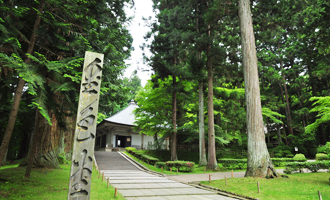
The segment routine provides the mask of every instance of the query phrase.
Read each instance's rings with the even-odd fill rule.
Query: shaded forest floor
[[[18,163],[13,165],[3,166],[0,170],[0,199],[24,199],[28,200],[32,199],[51,200],[59,200],[66,199],[68,194],[69,179],[70,173],[70,169],[71,165],[61,165],[61,169],[56,169],[34,168],[32,170],[30,179],[24,179],[25,167],[18,167]],[[120,200],[125,199],[119,194],[115,199],[114,194],[114,188],[110,187],[108,189],[106,181],[101,182],[101,178],[98,178],[98,174],[94,169],[92,176],[91,199],[106,200],[113,199]]]

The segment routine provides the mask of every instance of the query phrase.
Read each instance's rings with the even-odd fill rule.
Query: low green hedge
[[[195,163],[190,161],[169,161],[165,162],[165,165],[166,169],[174,167],[178,169],[179,171],[184,172],[192,172],[194,169]]]
[[[219,159],[218,161],[224,168],[233,169],[242,169],[247,167],[247,159]],[[296,160],[292,158],[271,158],[272,162],[275,167],[284,166],[285,166],[285,163],[297,161],[303,162],[307,161],[306,157],[305,159],[298,157],[300,158],[296,158]]]
[[[328,161],[316,161],[314,162],[296,162],[286,163],[284,173],[289,174],[290,174],[293,172],[302,172],[302,169],[306,168],[313,172],[317,172],[320,169],[329,169],[330,167],[330,162]]]
[[[145,155],[142,151],[138,151],[133,147],[125,147],[126,151],[130,153],[130,154],[143,161],[150,164],[154,164],[159,161],[158,159],[148,155]]]
[[[142,154],[141,156],[141,160],[143,160],[143,161],[153,165],[154,164],[160,160],[158,159],[148,155]]]
[[[155,165],[156,163],[156,168],[161,168],[161,167],[165,168],[165,162],[156,162]]]
[[[132,154],[132,153],[137,151],[136,148],[132,147],[126,147],[125,150],[131,154]]]
[[[299,162],[304,162],[308,160],[306,159],[304,154],[296,154],[293,158],[294,161]]]
[[[316,153],[316,160],[320,161],[323,160],[330,160],[330,157],[327,155],[322,153],[318,153],[317,155]]]
[[[225,168],[232,169],[242,169],[248,167],[246,166],[247,164],[247,159],[235,159],[223,158],[218,160],[219,164],[223,164],[221,165]]]

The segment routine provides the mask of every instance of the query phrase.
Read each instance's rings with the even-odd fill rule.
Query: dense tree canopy
[[[264,127],[267,131],[267,144],[271,153],[277,150],[271,147],[279,145],[294,151],[294,147],[298,147],[300,152],[310,156],[314,155],[318,146],[326,143],[330,138],[330,121],[328,117],[328,106],[327,101],[330,93],[329,80],[329,20],[330,2],[325,0],[302,1],[271,1],[255,0],[250,2],[253,19],[253,25],[258,63],[258,70]],[[198,84],[202,82],[202,89],[205,97],[209,87],[205,85],[207,67],[210,61],[213,67],[213,100],[216,145],[224,150],[232,147],[246,149],[247,147],[245,102],[243,73],[240,30],[238,15],[238,1],[211,0],[183,1],[154,0],[154,5],[157,21],[152,22],[152,30],[146,37],[154,36],[151,45],[143,48],[151,48],[152,56],[145,59],[155,71],[153,87],[147,85],[143,93],[144,99],[154,95],[167,81],[162,78],[175,75],[180,77],[180,85],[184,80],[190,82],[192,88],[189,92],[184,94],[185,105],[178,108],[177,112],[183,112],[185,117],[181,123],[177,125],[179,142],[198,144],[197,140],[198,122]],[[149,99],[138,101],[140,108],[139,112],[147,118],[148,112],[152,117],[157,117],[151,107],[143,111],[144,106],[148,104]],[[145,131],[153,134],[157,128],[163,127],[157,120],[152,123],[153,128],[149,127]],[[137,121],[140,127],[152,125],[142,119]],[[203,114],[205,118],[209,112],[205,105]],[[169,104],[169,99],[163,99]]]
[[[74,122],[81,77],[82,64],[85,51],[92,51],[105,54],[101,89],[100,112],[109,116],[129,101],[129,97],[125,94],[130,90],[124,85],[124,81],[120,78],[126,66],[124,62],[130,55],[132,39],[125,25],[129,20],[124,11],[124,7],[133,3],[129,0],[65,1],[44,0],[40,1],[0,1],[0,27],[1,31],[0,35],[1,47],[0,45],[1,93],[0,100],[2,104],[1,110],[0,139],[3,140],[14,93],[21,93],[22,97],[13,135],[15,139],[11,141],[8,153],[9,158],[21,158],[27,154],[31,133],[45,135],[38,138],[46,138],[51,134],[47,132],[47,127],[42,128],[41,125],[46,122],[54,128],[59,127],[58,131],[50,142],[56,154],[58,139],[64,137],[60,130],[67,132]],[[67,136],[67,152],[71,151],[70,145],[72,137]],[[18,92],[17,87],[18,82],[23,83],[25,87]],[[42,144],[46,141],[34,141]],[[48,151],[49,147],[40,148]],[[36,118],[31,117],[26,118],[27,114]],[[20,127],[30,127],[25,130]]]

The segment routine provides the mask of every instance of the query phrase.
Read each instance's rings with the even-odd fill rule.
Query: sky
[[[145,23],[142,19],[143,17],[146,18],[152,17],[152,19],[156,19],[152,9],[152,0],[134,0],[135,4],[133,8],[126,6],[125,11],[128,17],[132,16],[135,18],[131,22],[127,28],[130,32],[133,38],[133,43],[134,51],[132,51],[130,59],[125,61],[128,66],[124,74],[124,76],[129,78],[133,71],[136,70],[139,72],[137,74],[141,80],[142,87],[146,84],[147,80],[149,80],[152,72],[150,67],[144,64],[143,63],[143,52],[140,47],[143,43],[147,43],[143,38],[150,29],[151,28],[145,27]],[[150,52],[145,48],[144,53],[148,56],[150,56]]]

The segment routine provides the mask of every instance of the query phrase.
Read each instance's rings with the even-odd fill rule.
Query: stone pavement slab
[[[137,180],[111,180],[110,178],[110,184],[123,183],[129,184],[144,183],[155,183],[153,184],[158,183],[175,183],[176,181],[171,180],[164,178],[163,179],[157,180],[145,180],[141,179]]]
[[[120,190],[121,194],[125,197],[129,197],[150,196],[159,196],[178,195],[200,195],[211,194],[215,194],[217,193],[213,192],[197,188],[192,187],[190,188],[175,188],[155,189],[137,189],[139,190],[134,189],[130,190],[128,189],[124,190]]]
[[[137,167],[126,159],[116,152],[95,152],[95,155],[98,166],[102,173],[104,173],[105,179],[109,179],[110,184],[114,187],[118,188],[118,190],[127,200],[179,200],[183,199],[196,200],[211,200],[215,199],[220,200],[230,200],[234,198],[219,195],[214,191],[206,190],[172,180],[169,179],[158,174],[152,174],[142,171],[142,168]]]
[[[179,195],[181,196],[175,195],[171,195],[169,196],[165,196],[147,197],[129,197],[125,199],[130,200],[232,200],[234,199],[229,197],[218,195]]]
[[[147,183],[143,184],[112,184],[112,186],[117,188],[120,189],[152,189],[161,188],[159,189],[168,188],[185,188],[192,187],[192,186],[185,184],[174,182],[172,183],[163,183],[151,184]]]
[[[116,152],[115,152],[95,151],[94,153],[99,169],[106,170],[138,170],[138,168],[133,165],[127,160],[118,153]]]

